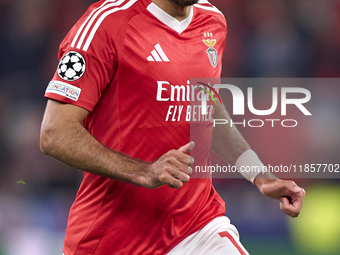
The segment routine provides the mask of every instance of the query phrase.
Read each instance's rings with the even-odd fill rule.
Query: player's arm
[[[255,174],[254,176],[250,176],[244,173],[245,177],[257,186],[261,193],[271,198],[279,200],[281,210],[291,217],[297,217],[301,211],[302,203],[305,193],[304,189],[301,188],[292,181],[286,181],[279,179],[269,172],[265,173]],[[243,165],[249,165],[254,164],[258,166],[262,164],[256,154],[251,150],[249,145],[235,126],[231,127],[226,125],[216,125],[213,130],[212,141],[212,149],[226,161],[239,167]],[[218,105],[215,110],[214,119],[225,119],[230,123],[231,119],[228,113],[224,107]]]
[[[190,163],[191,157],[187,154],[190,150],[190,143],[176,150],[172,150],[166,153],[155,162],[149,163],[134,159],[118,152],[113,151],[105,147],[99,142],[82,126],[82,122],[89,112],[82,108],[52,100],[48,100],[42,124],[40,136],[40,145],[42,152],[55,158],[73,167],[95,174],[127,182],[148,188],[156,188],[166,184],[174,188],[179,188],[190,179]]]

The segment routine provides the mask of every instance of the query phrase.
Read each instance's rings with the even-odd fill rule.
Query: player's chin
[[[182,7],[184,7],[192,5],[197,3],[199,1],[197,0],[172,0],[173,2],[181,6]]]

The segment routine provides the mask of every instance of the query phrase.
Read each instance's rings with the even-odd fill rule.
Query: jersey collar
[[[193,8],[191,5],[190,13],[188,17],[182,21],[180,22],[176,19],[164,11],[155,4],[152,2],[147,8],[148,11],[153,14],[156,18],[169,27],[176,31],[180,34],[189,26],[193,18]]]

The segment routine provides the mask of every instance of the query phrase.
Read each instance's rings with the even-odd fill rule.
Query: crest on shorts
[[[214,47],[214,46],[216,43],[216,39],[203,39],[203,42],[209,47],[207,51],[206,51],[208,55],[209,60],[211,64],[214,68],[216,68],[218,63],[218,58],[217,51]]]

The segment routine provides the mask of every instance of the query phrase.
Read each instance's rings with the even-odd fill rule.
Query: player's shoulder
[[[215,17],[221,24],[222,26],[226,28],[226,26],[227,26],[225,17],[221,11],[207,0],[199,0],[194,6],[196,10],[196,12],[206,15]]]
[[[68,44],[72,47],[75,47],[79,49],[87,50],[94,39],[95,38],[103,39],[108,38],[115,38],[121,31],[133,16],[142,12],[145,11],[146,0],[103,0],[92,4],[74,26],[64,40],[64,43]]]
[[[95,11],[100,15],[102,20],[110,21],[111,28],[113,27],[118,27],[129,21],[132,17],[145,11],[148,4],[148,0],[108,0],[106,1],[99,1],[102,3],[98,8],[97,6]],[[114,24],[111,23],[113,20]]]

